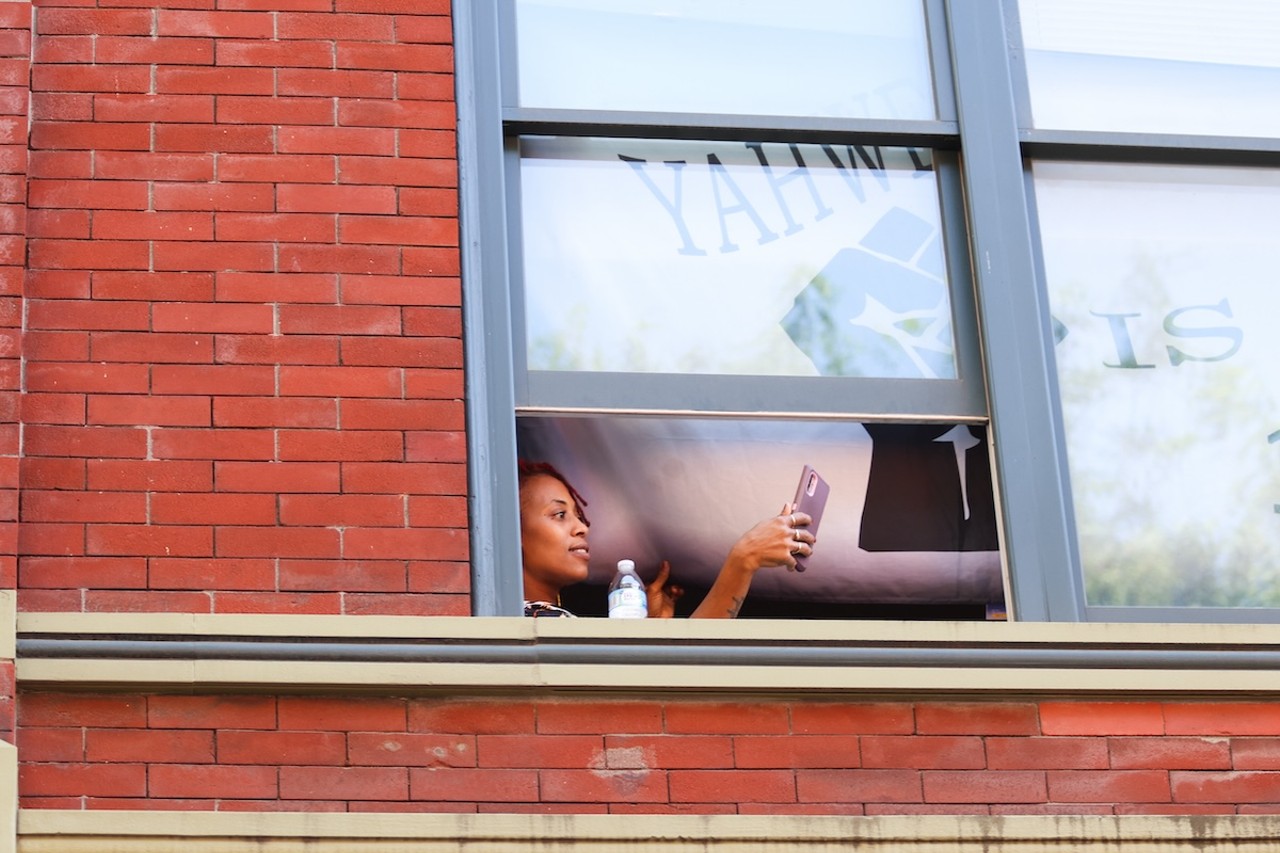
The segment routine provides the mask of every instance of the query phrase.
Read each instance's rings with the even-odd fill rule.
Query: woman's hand
[[[796,555],[812,555],[815,538],[807,529],[812,520],[808,514],[794,511],[794,504],[784,504],[780,514],[761,521],[741,536],[731,549],[728,562],[740,565],[752,572],[765,567],[786,566],[790,572],[796,568]]]
[[[658,575],[646,587],[649,618],[673,618],[676,602],[684,593],[683,587],[668,583],[670,575],[670,562],[663,560]]]

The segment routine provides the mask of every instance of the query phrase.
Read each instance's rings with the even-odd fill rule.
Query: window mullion
[[[948,0],[947,5],[965,186],[973,252],[978,311],[990,404],[995,466],[999,487],[1004,539],[1002,552],[1009,565],[1013,615],[1020,620],[1079,620],[1083,618],[1078,551],[1074,529],[1047,302],[1035,263],[1031,220],[1019,146],[1018,124],[1001,3],[964,3]]]

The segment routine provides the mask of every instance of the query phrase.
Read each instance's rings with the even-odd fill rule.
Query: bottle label
[[[644,589],[632,586],[619,586],[608,593],[608,604],[609,618],[647,618],[647,597]]]

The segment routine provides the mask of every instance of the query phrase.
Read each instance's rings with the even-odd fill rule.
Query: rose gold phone
[[[813,467],[806,464],[803,469],[802,474],[793,503],[796,511],[808,514],[812,520],[807,529],[816,536],[829,493],[829,486]],[[796,556],[796,571],[804,571],[807,567],[807,558],[803,556]]]

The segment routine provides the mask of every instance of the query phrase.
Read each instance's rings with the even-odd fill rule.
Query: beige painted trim
[[[838,641],[997,643],[1015,642],[1042,645],[1080,644],[1103,647],[1125,644],[1156,644],[1170,647],[1208,645],[1268,645],[1280,648],[1280,624],[961,622],[795,620],[688,620],[529,619],[521,617],[418,617],[133,613],[111,614],[69,613],[19,613],[16,627],[22,635],[75,634],[234,636],[361,638],[532,641],[536,639],[612,639],[761,641],[766,642],[815,640]]]
[[[205,690],[406,691],[526,692],[581,691],[709,692],[760,695],[902,694],[1051,695],[1274,695],[1280,692],[1280,669],[1040,668],[1023,665],[972,667],[692,664],[636,664],[623,667],[588,663],[492,662],[393,662],[245,660],[180,657],[161,659],[108,659],[61,656],[17,659],[17,677],[23,688]],[[413,639],[471,646],[495,643],[532,648],[635,640],[658,644],[734,643],[768,648],[782,643],[956,648],[1107,649],[1125,646],[1177,652],[1201,649],[1280,651],[1280,626],[1225,624],[1164,625],[1136,624],[836,622],[820,621],[536,619],[516,618],[43,613],[16,615],[22,637],[62,639],[106,635],[126,641],[134,637],[164,635],[211,641],[233,638],[363,640],[395,642]]]
[[[1280,816],[1050,817],[914,816],[859,817],[781,816],[426,814],[143,812],[24,810],[18,813],[20,853],[76,853],[109,850],[113,853],[287,853],[345,853],[352,850],[389,853],[472,849],[503,853],[538,849],[601,853],[625,849],[629,851],[759,853],[849,851],[918,851],[923,844],[936,853],[1028,853],[1032,851],[1092,849],[1130,853],[1167,853],[1191,848],[1202,851],[1268,850],[1280,834]]]
[[[17,781],[18,773],[17,748],[10,744],[0,741],[0,853],[15,853],[18,804],[18,786]]]
[[[943,693],[969,695],[1010,695],[1112,694],[1132,697],[1156,694],[1192,695],[1280,694],[1280,672],[1198,670],[1194,671],[1065,669],[790,667],[638,665],[633,666],[441,663],[306,662],[210,660],[19,659],[17,677],[22,687],[173,690],[178,689],[278,691],[289,688],[337,693],[354,689],[379,692],[508,691],[675,692],[711,692],[747,694]]]

